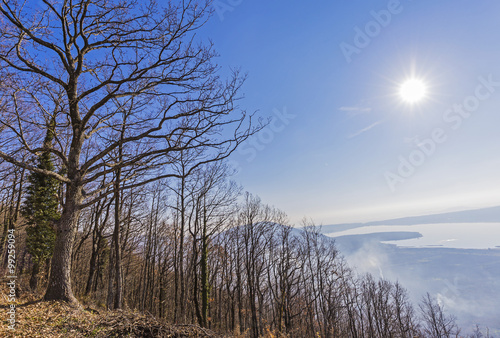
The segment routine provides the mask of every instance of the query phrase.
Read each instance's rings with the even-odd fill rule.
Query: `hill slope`
[[[37,301],[33,302],[21,302],[16,305],[16,325],[14,330],[9,329],[6,318],[7,308],[5,297],[1,297],[0,306],[3,316],[0,328],[0,337],[102,337],[212,337],[222,337],[213,332],[194,325],[171,325],[163,323],[151,316],[146,316],[135,312],[125,311],[98,311],[87,309],[76,309],[63,302],[52,301],[48,302]]]

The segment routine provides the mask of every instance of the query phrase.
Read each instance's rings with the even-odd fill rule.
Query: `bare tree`
[[[423,297],[422,301],[419,305],[423,321],[423,325],[422,330],[426,337],[438,338],[439,337],[459,337],[460,330],[456,324],[455,317],[451,315],[446,315],[442,306],[427,293],[425,297]]]
[[[130,0],[87,0],[54,2],[43,0],[38,9],[31,9],[23,2],[2,0],[0,7],[1,25],[0,70],[12,74],[8,102],[0,118],[2,137],[0,144],[0,157],[18,166],[56,178],[65,184],[65,197],[61,218],[57,225],[57,235],[48,286],[44,299],[58,299],[76,303],[70,279],[72,250],[80,211],[114,190],[96,183],[104,175],[130,167],[134,176],[142,175],[143,179],[133,183],[121,182],[121,190],[174,175],[169,169],[169,164],[177,160],[177,153],[187,149],[208,148],[204,157],[197,160],[199,164],[225,158],[255,130],[245,123],[245,113],[230,117],[242,79],[237,73],[226,83],[217,76],[217,67],[211,62],[215,54],[211,46],[199,44],[194,33],[206,21],[210,4],[196,1],[169,2],[162,7],[154,1],[137,2]],[[53,147],[46,149],[55,156],[62,171],[52,171],[36,168],[25,161],[27,154],[35,155],[43,150],[39,138],[49,113],[58,110]],[[124,150],[119,158],[108,156],[120,147]],[[126,121],[121,118],[124,110],[131,112]],[[116,138],[116,130],[125,129],[123,136]]]
[[[230,171],[228,167],[225,163],[219,162],[208,165],[204,173],[205,180],[201,198],[199,198],[202,214],[201,253],[200,265],[201,273],[202,309],[202,323],[207,326],[208,307],[211,285],[209,278],[210,273],[209,268],[209,261],[213,255],[211,254],[212,244],[212,240],[215,235],[227,229],[229,221],[236,210],[235,208],[236,200],[240,193],[241,187],[234,182],[229,180]]]

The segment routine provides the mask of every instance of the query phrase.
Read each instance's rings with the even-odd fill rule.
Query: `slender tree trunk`
[[[19,272],[18,271],[19,275],[22,275],[24,270],[25,263],[27,250],[25,247],[22,251],[19,262],[17,267]]]
[[[19,212],[21,203],[23,186],[24,179],[25,173],[25,169],[23,168],[21,172],[21,176],[19,184],[18,194],[16,206],[13,218],[15,223],[16,222],[17,222],[19,216]]]
[[[192,290],[193,288],[193,298],[194,308],[197,319],[200,326],[203,326],[203,319],[202,315],[198,298],[199,291],[198,284],[198,278],[197,265],[196,263],[198,254],[196,248],[195,250],[196,240],[194,237],[193,242],[193,256],[192,260],[193,264],[193,276],[192,281],[193,285]]]
[[[240,252],[239,248],[237,248],[237,252],[236,273],[236,284],[237,288],[238,310],[238,322],[240,329],[241,332],[245,330],[245,326],[243,314],[243,309],[244,305],[243,303],[242,286],[243,288],[242,282],[243,284],[241,273],[242,275],[241,268]]]
[[[109,259],[108,280],[107,304],[108,309],[112,309],[114,305],[114,289],[113,285],[114,281],[114,271],[115,273],[114,264],[114,252],[113,247],[114,243],[114,239],[113,238],[111,245]]]
[[[120,225],[121,207],[121,194],[120,190],[121,180],[121,166],[117,167],[114,185],[115,209],[115,227],[113,236],[115,255],[115,283],[116,291],[115,289],[114,308],[117,309],[121,309],[123,304],[122,266],[121,253]],[[126,119],[126,115],[124,115],[122,127],[120,135],[120,143],[118,149],[118,162],[121,162],[123,157],[123,144]]]
[[[180,252],[179,246],[177,240],[180,236],[177,236],[177,231],[178,221],[174,221],[175,232],[174,235],[174,255],[173,259],[174,265],[173,263],[174,271],[174,306],[173,319],[176,324],[178,319],[179,299],[179,262],[178,255],[180,255],[179,250]],[[177,217],[178,220],[178,214]]]
[[[45,267],[44,265],[45,271],[44,270],[45,275],[45,279],[46,277],[47,279],[50,274],[51,262],[52,257],[50,257],[45,260]]]
[[[163,318],[165,317],[164,310],[164,305],[166,289],[165,286],[166,272],[166,268],[167,263],[165,258],[161,268],[160,270],[159,281],[159,297],[158,310],[158,314],[159,318]]]
[[[40,262],[37,260],[35,260],[33,264],[33,266],[29,283],[30,287],[30,288],[32,291],[36,291],[38,284],[38,274],[40,270]]]
[[[92,285],[94,280],[96,271],[98,254],[98,243],[92,243],[92,250],[89,268],[89,273],[88,277],[85,291],[85,295],[88,295],[92,289]]]
[[[202,308],[201,312],[202,318],[202,326],[207,327],[208,308],[209,298],[209,292],[208,269],[208,243],[207,226],[206,207],[204,206],[203,226],[202,235],[202,239],[201,267],[201,274]]]
[[[111,203],[111,200],[105,208],[106,209],[104,219],[100,221],[100,219],[104,208],[104,204],[101,210],[101,206],[99,201],[98,203],[96,212],[94,216],[94,226],[92,238],[92,249],[90,263],[89,268],[89,272],[85,294],[88,295],[92,291],[96,291],[99,278],[102,274],[101,268],[102,268],[101,260],[106,258],[102,256],[103,254],[103,246],[107,246],[107,244],[103,244],[103,237],[102,232],[106,225],[108,220]]]
[[[186,317],[185,316],[185,292],[184,269],[184,244],[185,222],[185,198],[184,194],[185,186],[185,178],[183,174],[181,185],[181,213],[180,218],[181,224],[180,233],[179,258],[179,267],[180,301],[180,309],[179,314],[180,318],[180,322],[185,322]]]
[[[115,227],[113,235],[114,248],[115,260],[115,274],[114,272],[115,286],[116,288],[114,296],[114,309],[121,309],[123,297],[122,296],[123,292],[122,287],[122,267],[120,243],[120,190],[119,192],[121,170],[117,170],[117,176],[115,180]]]

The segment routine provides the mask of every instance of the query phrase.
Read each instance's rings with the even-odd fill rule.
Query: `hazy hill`
[[[353,223],[343,224],[327,225],[322,227],[322,233],[328,233],[337,232],[365,226],[392,225],[410,225],[442,223],[487,223],[500,222],[500,206],[478,209],[444,213],[419,216],[407,217],[387,220],[362,223]]]

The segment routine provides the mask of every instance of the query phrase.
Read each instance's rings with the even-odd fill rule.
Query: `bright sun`
[[[426,87],[424,83],[420,80],[416,79],[409,79],[401,85],[400,94],[403,100],[409,103],[415,103],[421,100],[425,97],[426,93]]]

